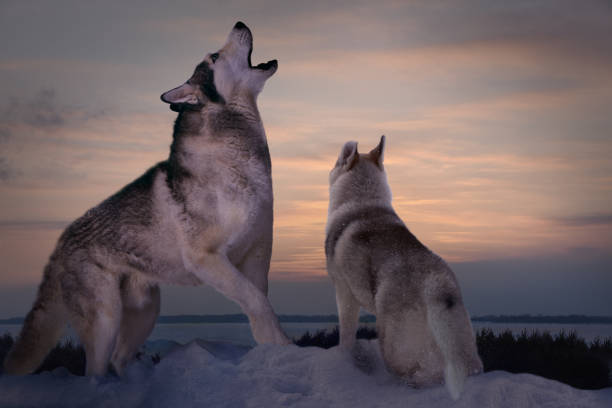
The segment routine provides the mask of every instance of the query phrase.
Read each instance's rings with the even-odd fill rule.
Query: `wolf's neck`
[[[225,108],[240,114],[247,120],[254,123],[261,123],[261,118],[258,110],[256,101],[256,97],[249,94],[241,94],[232,96],[225,106]]]
[[[214,106],[203,111],[184,111],[179,114],[175,122],[173,140],[170,151],[169,161],[172,171],[189,172],[201,167],[202,161],[207,161],[229,155],[254,156],[265,161],[268,168],[270,167],[266,136],[261,121],[227,105],[219,106]]]
[[[334,191],[332,187],[330,194],[330,201],[328,209],[328,214],[337,211],[343,211],[347,209],[356,208],[363,206],[375,206],[388,208],[392,208],[390,189],[386,186],[378,186],[373,190],[371,185],[367,191],[345,191]]]
[[[228,131],[247,131],[251,134],[255,133],[265,138],[265,134],[260,116],[255,103],[244,99],[233,100],[223,105],[213,105],[209,107],[205,107],[202,111],[183,111],[179,113],[175,122],[173,138],[174,142],[187,138],[205,136],[214,137]]]
[[[181,157],[186,149],[185,147],[185,143],[187,139],[197,138],[202,131],[204,122],[204,119],[200,111],[181,111],[175,120],[173,134],[173,140],[170,149],[169,161],[173,168],[180,167]]]
[[[173,135],[174,140],[180,135],[197,133],[202,126],[203,120],[199,111],[183,111],[178,114],[174,124]]]

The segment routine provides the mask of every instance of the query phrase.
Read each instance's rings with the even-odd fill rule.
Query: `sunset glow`
[[[252,28],[254,39],[253,62],[278,58],[279,69],[258,98],[272,158],[275,199],[275,242],[270,277],[271,281],[314,281],[326,278],[323,244],[328,200],[328,175],[344,142],[355,139],[361,151],[370,151],[383,133],[387,138],[385,165],[397,212],[420,241],[452,263],[537,259],[571,260],[601,260],[593,287],[612,286],[612,54],[612,10],[608,2],[496,2],[467,1],[457,10],[454,2],[315,2],[309,6],[273,1],[221,4],[199,1],[164,4],[57,2],[4,2],[0,7],[1,45],[0,70],[4,99],[0,104],[0,293],[18,287],[34,287],[63,227],[167,156],[175,113],[159,100],[159,95],[183,82],[206,53],[218,50],[235,21],[242,20]],[[576,299],[576,313],[612,313],[612,300],[586,290],[574,296],[598,299],[584,309]],[[32,299],[24,299],[22,306],[11,309],[0,303],[0,317],[24,313]],[[583,279],[580,267],[562,279]]]

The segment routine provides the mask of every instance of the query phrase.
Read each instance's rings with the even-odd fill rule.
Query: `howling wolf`
[[[277,69],[277,60],[251,66],[252,34],[248,27],[239,21],[232,29],[224,46],[218,51],[207,55],[184,84],[163,94],[160,98],[178,113],[169,158],[154,167],[72,223],[61,236],[45,270],[33,307],[27,316],[19,338],[5,360],[5,373],[20,374],[32,372],[56,343],[68,321],[76,331],[86,351],[86,375],[104,375],[110,362],[118,374],[151,332],[160,309],[159,283],[188,284],[208,284],[240,305],[250,321],[254,338],[259,343],[288,343],[267,297],[267,281],[272,245],[273,199],[269,151],[256,100],[266,81]]]
[[[391,205],[391,195],[383,165],[385,139],[383,135],[379,145],[367,154],[358,154],[356,142],[346,142],[330,175],[330,197],[325,246],[328,273],[334,282],[340,323],[340,347],[352,351],[355,344],[355,334],[360,306],[376,316],[380,347],[387,367],[412,385],[423,386],[438,383],[444,379],[453,398],[459,398],[466,375],[482,372],[482,364],[479,358],[469,317],[463,304],[459,285],[452,271],[444,261],[418,241],[396,214]]]

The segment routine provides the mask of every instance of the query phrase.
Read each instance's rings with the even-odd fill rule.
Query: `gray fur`
[[[105,374],[109,360],[119,374],[151,331],[160,309],[159,283],[185,284],[189,285],[208,284],[239,304],[249,317],[255,340],[260,343],[288,343],[267,298],[267,278],[272,247],[273,202],[270,159],[265,133],[256,104],[256,98],[265,81],[276,69],[276,61],[263,64],[263,68],[251,68],[252,37],[249,29],[241,23],[235,26],[215,62],[208,55],[185,84],[162,95],[162,99],[178,112],[169,159],[151,168],[143,175],[74,221],[62,234],[46,268],[33,309],[29,313],[18,340],[5,361],[5,373],[22,374],[34,371],[61,334],[66,321],[71,323],[85,346],[88,376]]]
[[[453,397],[457,397],[466,375],[482,371],[482,364],[478,356],[471,324],[463,303],[459,285],[452,271],[444,261],[421,243],[408,229],[391,207],[391,196],[383,164],[385,138],[383,136],[379,145],[367,154],[358,154],[356,142],[346,142],[330,175],[330,197],[325,246],[328,272],[335,285],[340,324],[340,347],[353,351],[360,307],[377,316],[377,327],[382,354],[388,368],[414,386],[423,386],[442,382],[444,377]]]

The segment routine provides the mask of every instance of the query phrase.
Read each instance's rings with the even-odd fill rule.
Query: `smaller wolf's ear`
[[[384,157],[385,137],[383,134],[377,147],[370,151],[369,154],[371,158],[378,166],[378,167],[382,168],[383,161]]]
[[[349,141],[343,146],[342,150],[338,159],[338,165],[343,166],[345,170],[349,170],[358,162],[359,154],[357,148],[357,142]]]
[[[195,108],[203,105],[205,103],[198,96],[196,87],[186,82],[182,85],[166,92],[161,95],[161,101],[171,104],[170,108],[175,111],[180,111],[183,107]]]

